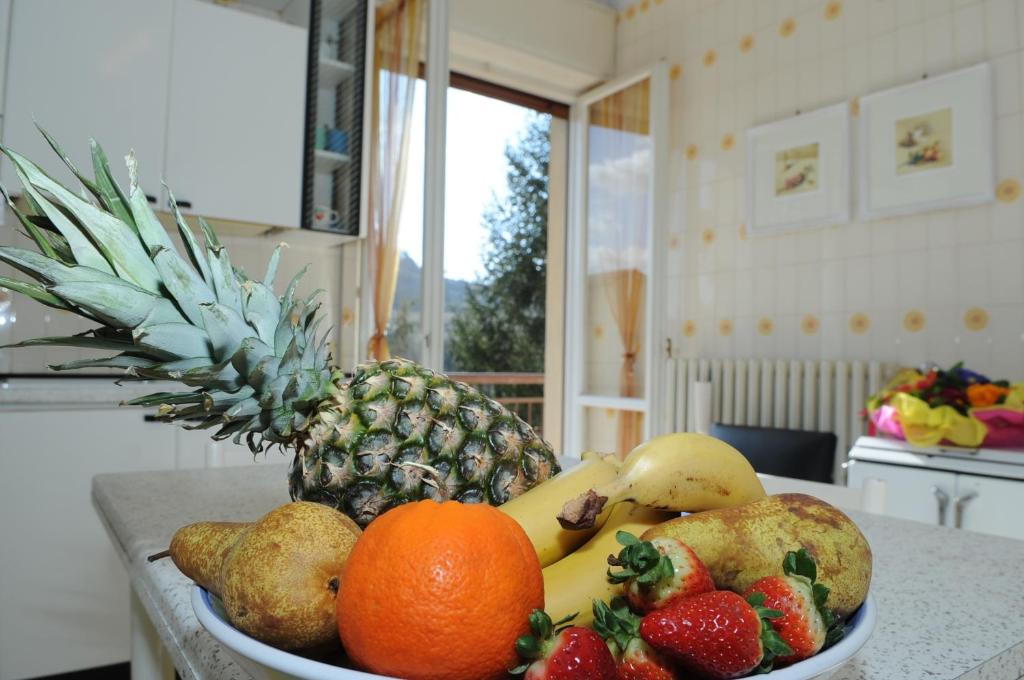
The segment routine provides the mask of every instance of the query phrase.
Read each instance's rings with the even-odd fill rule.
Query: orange
[[[346,563],[337,598],[337,614],[340,636],[350,658],[359,666],[379,674],[419,680],[481,680],[505,678],[507,669],[518,664],[514,644],[519,636],[529,632],[528,617],[533,608],[543,608],[543,579],[539,561],[525,531],[512,519],[491,506],[426,500],[393,508],[371,523],[357,542]]]

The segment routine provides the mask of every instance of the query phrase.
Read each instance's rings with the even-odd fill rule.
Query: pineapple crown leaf
[[[70,311],[98,323],[99,328],[83,335],[30,339],[16,344],[20,347],[60,345],[115,352],[111,354],[53,365],[52,370],[103,368],[124,370],[126,379],[178,380],[194,390],[161,393],[127,402],[132,405],[161,407],[161,415],[168,419],[199,418],[191,427],[218,427],[215,438],[245,435],[253,450],[264,449],[264,439],[281,445],[308,426],[317,403],[331,393],[342,376],[329,372],[328,335],[320,336],[318,292],[296,300],[297,285],[305,269],[293,278],[280,298],[272,290],[286,243],[275,247],[261,281],[234,267],[228,253],[207,220],[198,218],[203,245],[183,216],[169,187],[170,209],[184,249],[179,253],[139,184],[138,162],[132,151],[125,158],[130,181],[126,192],[116,183],[102,146],[90,139],[93,179],[86,176],[52,135],[37,125],[50,147],[84,189],[80,195],[60,184],[31,160],[4,146],[0,150],[11,162],[23,187],[22,200],[16,203],[5,187],[0,193],[39,252],[15,247],[0,247],[0,259],[31,280],[0,276],[0,284],[50,307]]]

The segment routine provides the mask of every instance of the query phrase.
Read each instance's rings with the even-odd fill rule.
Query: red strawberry
[[[564,625],[575,618],[574,614],[553,624],[548,614],[536,608],[529,617],[532,635],[524,635],[516,641],[516,651],[525,662],[520,666],[509,671],[517,674],[525,671],[525,680],[617,680],[615,661],[603,639],[593,629],[576,626]]]
[[[609,556],[608,563],[613,566],[622,566],[622,570],[615,572],[608,570],[608,579],[614,583],[624,583],[625,594],[631,606],[636,610],[647,613],[666,606],[674,600],[712,591],[715,587],[709,571],[691,548],[675,538],[665,537],[656,538],[652,541],[641,541],[631,533],[619,531],[616,535],[617,541],[624,546],[618,556]]]
[[[640,636],[639,629],[641,618],[631,611],[623,598],[614,598],[610,607],[600,600],[595,600],[593,606],[595,620],[594,628],[605,640],[617,661],[619,680],[675,680],[677,675],[671,662],[648,645]]]
[[[678,661],[689,670],[710,678],[734,678],[747,675],[756,670],[770,670],[772,660],[778,655],[791,653],[790,649],[779,637],[765,619],[781,616],[781,612],[763,609],[756,598],[751,604],[735,593],[728,591],[713,591],[677,601],[668,607],[648,614],[642,620],[640,630],[642,638],[658,651],[664,653]]]
[[[829,593],[828,587],[816,581],[817,573],[815,561],[802,547],[799,551],[787,553],[783,563],[784,576],[769,576],[756,581],[744,594],[748,598],[755,593],[763,593],[765,606],[782,612],[782,616],[772,620],[771,625],[792,650],[792,654],[781,656],[775,661],[777,665],[784,666],[810,657],[842,637],[843,631],[832,612],[824,606]]]

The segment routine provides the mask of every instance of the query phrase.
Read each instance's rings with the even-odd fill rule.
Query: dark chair
[[[710,435],[728,443],[742,453],[750,462],[757,472],[779,476],[828,483],[832,482],[834,458],[837,440],[833,433],[728,425],[713,423],[710,430]]]

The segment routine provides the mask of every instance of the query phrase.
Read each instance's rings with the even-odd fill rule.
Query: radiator
[[[665,431],[693,431],[698,428],[694,418],[695,382],[710,382],[710,421],[726,424],[832,432],[838,437],[834,479],[840,484],[845,483],[845,467],[850,447],[866,429],[861,414],[867,397],[879,389],[895,367],[875,361],[795,361],[760,359],[669,359],[667,367],[669,378],[662,425]]]

